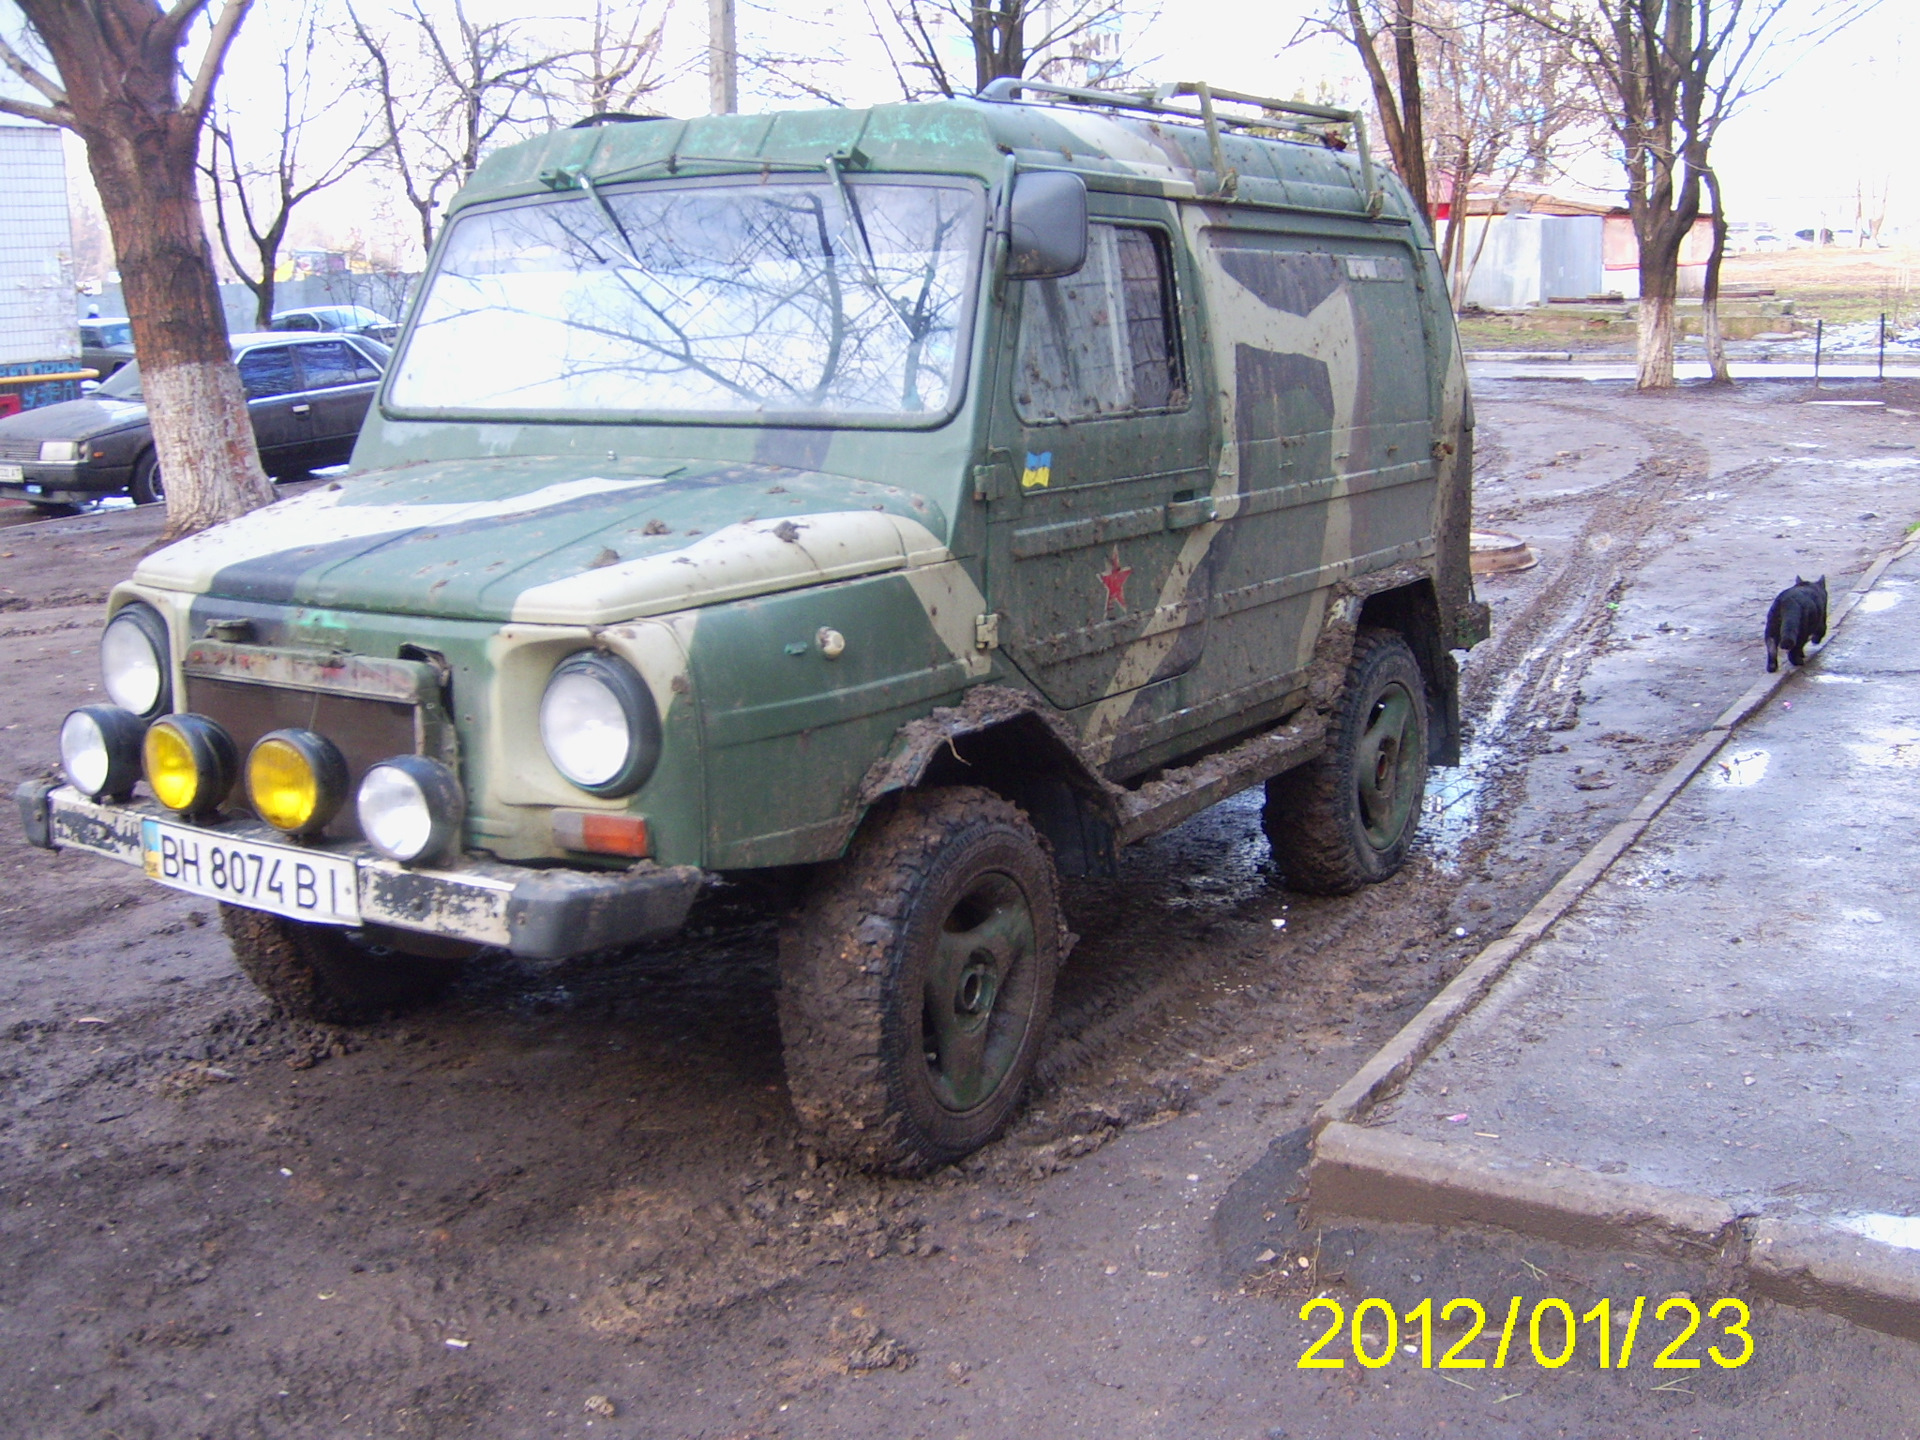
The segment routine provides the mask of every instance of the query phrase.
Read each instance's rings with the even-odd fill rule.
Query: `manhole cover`
[[[1518,537],[1502,533],[1475,531],[1471,533],[1471,570],[1477,574],[1511,573],[1530,569],[1538,563],[1537,557],[1528,545]]]

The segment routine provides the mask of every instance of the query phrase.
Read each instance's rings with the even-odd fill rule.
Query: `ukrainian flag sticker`
[[[1036,454],[1029,452],[1026,456],[1022,482],[1022,490],[1048,487],[1050,482],[1051,452]]]

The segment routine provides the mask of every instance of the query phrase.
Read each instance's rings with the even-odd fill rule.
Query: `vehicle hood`
[[[740,462],[650,462],[593,469],[583,460],[517,458],[424,463],[342,479],[218,526],[158,551],[140,564],[135,581],[156,587],[250,602],[481,620],[597,625],[946,559],[946,521],[929,500],[911,491],[819,472]]]
[[[94,396],[33,408],[0,420],[0,441],[83,440],[146,421],[147,411],[143,403]]]

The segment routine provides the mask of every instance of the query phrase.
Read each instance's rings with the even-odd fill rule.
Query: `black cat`
[[[1766,670],[1770,673],[1777,672],[1779,651],[1784,648],[1795,667],[1805,664],[1805,647],[1810,643],[1821,643],[1826,637],[1828,593],[1824,574],[1812,583],[1797,576],[1794,585],[1779,593],[1770,604],[1765,626],[1767,659]]]

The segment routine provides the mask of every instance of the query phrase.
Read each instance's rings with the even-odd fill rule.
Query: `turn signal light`
[[[651,854],[651,839],[648,821],[644,816],[592,811],[555,810],[551,818],[555,843],[568,850],[636,858],[648,858]]]
[[[213,720],[190,712],[159,718],[148,727],[142,748],[143,768],[149,788],[163,806],[181,815],[197,815],[219,808],[232,790],[238,770],[237,746],[225,730]]]

